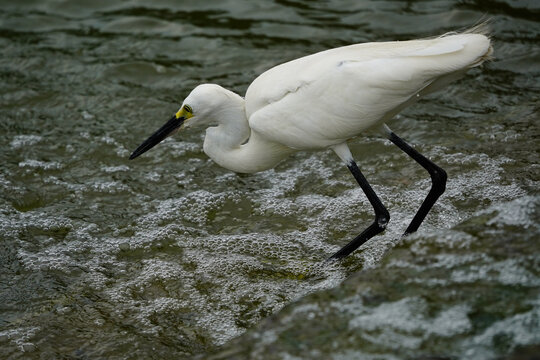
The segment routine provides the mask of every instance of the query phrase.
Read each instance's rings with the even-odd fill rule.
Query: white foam
[[[62,168],[63,167],[60,163],[53,161],[45,161],[35,160],[31,159],[33,160],[27,160],[20,162],[19,162],[18,166],[22,168],[38,169],[49,170],[57,170]]]
[[[16,135],[10,143],[10,147],[13,149],[20,149],[25,147],[34,145],[42,141],[43,140],[42,136],[36,135]]]
[[[413,298],[404,298],[395,302],[386,302],[374,308],[359,306],[344,308],[354,316],[349,321],[349,328],[362,330],[361,337],[373,343],[379,344],[388,349],[418,349],[423,342],[433,334],[441,337],[449,337],[468,332],[472,326],[467,316],[468,306],[459,305],[451,307],[439,312],[434,316],[430,315],[426,299],[415,297]]]
[[[321,261],[352,239],[372,221],[372,207],[345,168],[326,159],[333,154],[311,154],[294,157],[294,166],[285,165],[259,174],[241,177],[226,171],[212,179],[217,186],[201,188],[197,171],[212,165],[208,160],[193,159],[173,177],[181,190],[169,198],[153,199],[147,193],[134,193],[128,182],[110,179],[110,174],[122,175],[129,172],[133,165],[100,165],[104,178],[85,178],[78,183],[58,175],[44,177],[44,183],[59,186],[79,196],[94,192],[115,196],[126,193],[133,197],[142,215],[121,228],[113,221],[107,224],[112,229],[104,235],[103,225],[82,219],[72,219],[38,209],[22,213],[7,209],[6,215],[0,214],[0,224],[4,234],[15,240],[21,232],[33,228],[45,234],[38,245],[26,241],[16,240],[22,266],[30,271],[56,272],[75,277],[74,286],[99,293],[105,303],[111,304],[111,316],[130,322],[141,332],[154,335],[170,331],[154,317],[182,314],[178,327],[201,335],[214,344],[223,344],[289,303],[310,293],[335,287],[354,270],[379,266],[385,252],[399,242],[400,235],[432,185],[427,175],[404,186],[374,180],[374,188],[389,209],[392,219],[385,233],[374,238],[352,255],[355,269],[341,263],[319,267]],[[477,253],[458,256],[445,253],[451,250],[467,251],[474,243],[474,237],[451,227],[475,215],[494,214],[490,221],[493,226],[534,226],[532,201],[521,196],[524,192],[518,184],[500,182],[506,159],[477,155],[454,154],[444,158],[447,163],[464,165],[464,172],[450,179],[447,190],[423,224],[421,233],[405,239],[414,255],[422,255],[435,247],[441,250],[430,267],[450,271],[450,278],[406,279],[411,284],[423,282],[425,286],[443,286],[451,282],[492,281],[501,284],[518,284],[529,287],[539,285],[534,276],[520,261],[499,261]],[[391,347],[394,340],[414,350],[429,336],[454,336],[470,330],[467,305],[455,305],[432,314],[424,298],[410,297],[371,308],[363,305],[360,297],[338,305],[350,316],[349,328],[360,331],[364,340]],[[200,151],[200,145],[167,142],[174,157]],[[462,210],[458,202],[471,197],[492,205],[486,209],[480,204],[476,210]],[[97,140],[123,154],[126,150],[116,139],[106,136]],[[158,167],[146,174],[145,180],[159,182],[168,173]],[[403,260],[390,262],[389,267],[424,270],[413,262]],[[325,311],[316,306],[294,309],[315,318]],[[28,169],[55,167],[25,159],[20,165]],[[269,222],[270,230],[256,224],[259,219]],[[101,327],[103,319],[95,314],[94,323]],[[64,240],[56,237],[57,231],[66,233]],[[440,149],[435,147],[429,155],[434,156]],[[314,190],[306,191],[303,186],[312,186]],[[367,172],[373,171],[368,162]]]
[[[473,337],[468,338],[463,341],[461,347],[466,350],[463,357],[481,360],[494,359],[498,354],[494,352],[493,344],[497,343],[496,337],[504,336],[511,339],[512,348],[522,345],[540,344],[540,333],[538,330],[538,324],[540,320],[540,300],[531,304],[532,309],[524,312],[512,315],[492,324],[480,334]]]

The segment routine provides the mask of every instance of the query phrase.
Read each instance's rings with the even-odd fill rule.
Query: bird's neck
[[[207,128],[203,147],[206,154],[219,165],[236,172],[245,173],[252,173],[265,170],[273,167],[285,157],[295,151],[283,145],[268,141],[263,136],[251,130],[246,116],[244,99],[230,91],[229,101],[216,109],[215,116],[218,126]]]

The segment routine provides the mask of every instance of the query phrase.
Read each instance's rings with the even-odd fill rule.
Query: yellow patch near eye
[[[178,119],[183,116],[184,111],[185,110],[181,109],[175,114],[177,120]]]
[[[192,112],[192,108],[188,105],[184,105],[175,115],[177,119],[181,117],[183,117],[186,119],[188,119],[192,117],[193,116]]]

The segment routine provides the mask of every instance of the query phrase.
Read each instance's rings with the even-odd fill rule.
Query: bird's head
[[[218,85],[210,84],[202,84],[193,89],[177,112],[160,128],[146,140],[130,155],[130,159],[134,159],[158,144],[166,138],[172,135],[181,129],[190,127],[205,126],[209,126],[214,120],[219,108],[226,99],[224,98],[226,90]]]

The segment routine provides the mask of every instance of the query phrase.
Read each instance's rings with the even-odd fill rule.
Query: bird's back
[[[431,39],[358,44],[324,51],[279,65],[260,75],[249,87],[246,94],[246,111],[251,127],[269,139],[297,149],[309,149],[325,147],[339,143],[358,134],[365,129],[386,121],[402,108],[417,100],[418,96],[438,89],[456,78],[470,68],[479,65],[490,56],[492,50],[489,38],[477,30],[460,34],[450,34]]]

